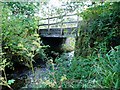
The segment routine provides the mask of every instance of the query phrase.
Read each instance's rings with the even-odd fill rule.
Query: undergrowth
[[[103,55],[102,54],[89,56],[85,58],[83,57],[79,57],[77,58],[75,57],[71,60],[66,61],[66,59],[62,57],[60,58],[56,58],[55,63],[53,63],[52,59],[49,63],[50,68],[49,68],[50,70],[48,74],[49,78],[48,78],[40,83],[36,85],[33,85],[33,88],[113,88],[117,89],[120,88],[120,59],[119,61],[120,55],[120,46],[117,46],[113,49],[112,47],[111,49],[107,54]],[[41,80],[40,78],[39,80]]]

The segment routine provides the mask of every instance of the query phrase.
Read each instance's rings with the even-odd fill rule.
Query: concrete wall
[[[62,45],[62,49],[67,52],[72,51],[74,50],[75,46],[75,37],[67,37],[65,41]]]

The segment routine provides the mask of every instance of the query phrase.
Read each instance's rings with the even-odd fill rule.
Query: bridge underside
[[[57,38],[51,37],[41,37],[42,43],[45,45],[49,45],[50,47],[49,46],[48,51],[52,51],[61,52],[65,52],[63,51],[67,52],[72,51],[74,50],[75,38],[75,37],[59,38],[55,37]]]
[[[62,44],[64,44],[66,39],[67,38],[59,38],[55,37],[57,38],[51,37],[41,37],[42,43],[45,45],[49,45],[51,47],[49,48],[51,52],[52,51],[62,52]]]
[[[76,27],[72,27],[74,28],[58,28],[44,29],[40,29],[39,31],[39,35],[42,37],[53,37],[56,38],[54,37],[58,38],[62,38],[71,37],[75,37],[76,35]]]

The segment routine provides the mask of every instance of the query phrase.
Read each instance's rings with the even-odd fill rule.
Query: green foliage
[[[70,61],[66,61],[66,59],[64,57],[58,58],[55,60],[56,66],[55,68],[54,65],[52,61],[50,61],[49,65],[52,66],[49,73],[49,79],[48,77],[47,81],[43,81],[43,82],[47,82],[43,84],[45,89],[45,87],[48,88],[116,88],[116,89],[120,88],[120,68],[119,70],[120,64],[120,59],[119,61],[120,55],[120,46],[118,46],[114,48],[116,49],[111,48],[111,49],[108,53],[103,56],[102,54],[98,55],[89,56],[86,58],[84,58],[80,56],[76,58],[74,58]]]
[[[44,50],[43,50],[41,45],[40,44],[40,38],[38,34],[37,35],[38,23],[38,17],[34,15],[37,13],[37,12],[39,8],[39,3],[34,3],[28,2],[24,3],[20,2],[3,2],[2,5],[3,6],[2,11],[2,26],[1,24],[2,30],[2,52],[5,54],[2,54],[2,58],[0,61],[0,69],[4,72],[4,76],[6,77],[0,77],[2,82],[6,82],[2,84],[6,85],[9,87],[8,83],[9,84],[13,83],[9,80],[8,82],[7,79],[5,71],[6,66],[14,68],[13,65],[14,64],[23,64],[33,69],[32,70],[34,73],[33,64],[34,58],[37,54],[41,54],[42,59],[44,56],[43,54]],[[6,79],[3,79],[4,78]]]
[[[2,59],[0,59],[0,71],[4,72],[3,73],[3,76],[0,76],[0,85],[3,85],[8,87],[12,90],[13,89],[9,86],[15,81],[13,79],[9,80],[7,80],[5,69],[6,67],[15,69],[14,68],[13,66],[17,64],[22,64],[27,66],[31,68],[33,73],[34,73],[33,62],[35,62],[35,58],[45,59],[46,56],[45,55],[44,50],[45,46],[41,46],[41,41],[39,36],[37,32],[38,28],[38,22],[39,18],[34,14],[37,14],[39,7],[39,3],[34,3],[28,2],[24,3],[20,2],[3,2],[2,4],[3,8],[2,9],[2,13],[1,17],[2,23],[1,25],[2,29],[2,49],[3,54],[1,55]]]
[[[10,85],[14,83],[15,80],[13,79],[9,80],[8,81],[9,86]]]
[[[78,38],[77,45],[79,46],[76,46],[77,50],[76,48],[76,53],[80,55],[77,56],[81,55],[85,56],[90,55],[90,53],[95,51],[96,49],[96,53],[100,52],[105,53],[110,50],[110,47],[114,47],[120,44],[119,40],[120,34],[119,26],[120,16],[119,18],[120,12],[120,2],[115,2],[113,3],[104,3],[98,6],[95,6],[87,9],[87,10],[80,14],[83,18],[83,24],[81,24],[79,35],[81,35]],[[101,50],[105,50],[104,52]],[[106,51],[105,49],[106,47]],[[102,51],[99,51],[100,50]]]
[[[1,71],[0,76],[0,85],[3,85],[8,87],[12,90],[12,89],[9,85],[7,81],[7,79],[5,69],[6,66],[9,65],[9,61],[8,63],[5,58],[1,56],[3,58],[0,58],[0,73]],[[1,53],[2,56],[4,53]],[[2,75],[3,75],[3,76],[2,77]]]
[[[11,2],[7,3],[4,3],[4,5],[2,11],[3,11],[2,18],[2,29],[3,43],[2,41],[3,52],[7,53],[6,54],[7,61],[16,62],[22,62],[27,65],[30,65],[30,61],[33,61],[33,57],[38,53],[42,53],[43,51],[40,52],[40,48],[41,50],[42,46],[40,46],[40,39],[38,34],[37,33],[37,29],[38,19],[34,15],[38,6],[37,7],[37,2],[36,4],[32,3],[18,3]]]
[[[81,15],[83,18],[83,25],[81,25],[80,29],[79,36],[76,43],[77,44],[76,49],[77,57],[75,57],[71,60],[68,61],[65,57],[57,58],[56,57],[55,62],[54,64],[52,59],[48,60],[47,64],[50,69],[48,75],[48,79],[47,79],[43,81],[40,79],[40,83],[37,83],[37,85],[33,85],[33,88],[37,88],[37,86],[41,88],[96,88],[116,88],[116,89],[120,88],[120,59],[119,61],[120,55],[120,44],[119,40],[120,34],[119,28],[120,20],[119,13],[120,15],[120,7],[119,2],[115,3],[107,3],[87,9],[85,12],[81,13]],[[39,18],[35,17],[35,12],[38,10],[35,8],[38,8],[39,4],[31,3],[18,3],[10,2],[8,3],[3,3],[3,7],[5,7],[1,10],[3,11],[2,18],[2,39],[3,39],[2,43],[3,53],[2,57],[3,57],[0,61],[0,69],[3,73],[4,77],[0,76],[0,85],[4,85],[9,87],[11,89],[10,85],[15,82],[13,81],[15,80],[7,80],[6,74],[5,71],[5,67],[8,66],[13,65],[10,63],[20,62],[18,63],[26,65],[31,68],[32,68],[33,74],[34,72],[33,65],[34,57],[39,53],[44,60],[44,53],[42,47],[44,47],[40,45],[40,40],[39,36],[37,33],[38,26],[37,28],[38,19]]]
[[[34,16],[34,15],[39,9],[39,3],[28,2],[22,3],[24,2],[9,2],[5,3],[5,4],[10,7],[10,9],[14,15],[18,16],[25,15],[30,16]]]
[[[76,43],[76,55],[78,58],[76,62],[75,60],[75,64],[73,67],[77,67],[75,68],[76,69],[72,68],[73,70],[70,72],[81,73],[79,74],[74,74],[74,77],[81,79],[83,79],[83,82],[89,82],[89,80],[95,81],[94,82],[94,84],[90,83],[83,83],[83,87],[87,85],[87,87],[114,88],[120,88],[120,81],[119,76],[120,78],[119,66],[120,68],[119,60],[120,56],[119,55],[120,51],[119,50],[119,46],[117,45],[120,45],[119,39],[120,35],[119,25],[120,16],[119,18],[120,12],[120,2],[116,2],[112,3],[104,3],[98,6],[94,6],[81,13],[82,18],[83,16],[83,21],[80,28],[79,36]]]

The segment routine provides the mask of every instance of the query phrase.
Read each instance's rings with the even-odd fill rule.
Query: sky
[[[61,8],[62,7],[63,8],[62,4],[63,6],[63,3],[67,3],[66,2],[71,0],[49,0],[47,5],[42,5],[41,10],[40,8],[39,16],[41,17],[45,17],[45,15],[43,13],[45,12],[46,13],[46,17],[47,17],[49,13],[53,12],[55,12],[50,10],[54,9],[53,10],[56,8]],[[48,9],[49,7],[49,11]]]
[[[58,0],[50,0],[49,3],[50,8],[52,6],[56,7],[60,7],[62,4],[63,3]]]
[[[38,16],[46,16],[41,14],[45,12],[47,12],[45,13],[52,12],[50,11],[54,8],[59,8],[64,7],[62,5],[67,2],[71,1],[75,1],[73,0],[48,0],[48,1],[47,5],[42,5],[42,7],[39,13],[40,15]],[[90,5],[91,4],[91,0],[86,0],[88,1],[84,2],[85,4]],[[49,7],[49,12],[48,10]],[[79,0],[79,2],[80,2],[80,1]]]

